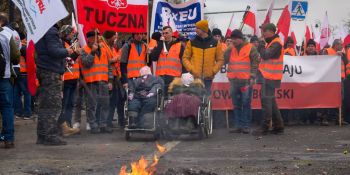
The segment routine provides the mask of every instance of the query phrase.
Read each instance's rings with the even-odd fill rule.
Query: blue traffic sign
[[[308,9],[308,2],[306,1],[292,1],[291,18],[294,20],[301,20],[301,21],[305,19]]]

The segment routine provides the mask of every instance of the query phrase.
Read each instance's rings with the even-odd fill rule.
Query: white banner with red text
[[[284,56],[284,67],[281,88],[276,89],[276,97],[278,105],[280,109],[293,109],[316,108],[339,108],[341,105],[341,61],[339,56]],[[233,110],[231,95],[230,94],[230,84],[226,74],[226,70],[227,66],[223,66],[220,72],[214,77],[212,88],[212,96],[213,110]],[[254,87],[252,95],[252,109],[261,109],[260,99],[261,95],[260,85],[256,84]]]

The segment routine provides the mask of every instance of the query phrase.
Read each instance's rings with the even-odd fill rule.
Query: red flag
[[[277,24],[278,32],[277,32],[280,36],[281,40],[284,41],[284,40],[288,35],[289,34],[291,18],[290,3],[288,3],[284,8]]]
[[[252,5],[250,9],[246,14],[245,18],[243,19],[243,23],[251,27],[254,31],[254,35],[257,35],[257,30],[258,32],[257,28],[256,24],[257,24],[256,20],[256,16],[257,12],[256,7],[255,5]]]
[[[311,39],[311,35],[310,30],[308,25],[306,25],[305,37],[305,41],[306,43]]]
[[[344,43],[344,47],[345,49],[346,45],[350,44],[350,34],[349,34],[344,38],[344,42],[343,45]],[[350,64],[350,63],[349,62],[349,64]]]
[[[230,37],[231,34],[234,29],[233,21],[234,13],[233,13],[231,17],[229,25],[226,32],[225,37],[226,38]]]
[[[267,9],[267,13],[264,21],[262,25],[267,24],[265,23],[270,23],[271,21],[272,11],[274,6],[275,0],[272,0],[268,10]]]
[[[37,88],[36,79],[36,68],[34,56],[35,52],[35,49],[33,40],[30,40],[27,47],[26,54],[26,58],[27,76],[27,81],[28,89],[31,95],[34,96],[36,95]]]
[[[294,48],[296,46],[297,42],[296,37],[294,31],[292,31],[291,34],[291,38],[293,39],[294,43]]]

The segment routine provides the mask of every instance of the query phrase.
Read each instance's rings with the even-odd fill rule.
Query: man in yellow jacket
[[[211,36],[209,32],[208,21],[206,20],[202,20],[196,23],[196,36],[194,39],[187,43],[184,53],[183,58],[183,64],[187,71],[188,71],[196,78],[201,78],[204,82],[206,90],[210,92],[212,81],[215,75],[220,69],[224,63],[223,52],[220,44]]]

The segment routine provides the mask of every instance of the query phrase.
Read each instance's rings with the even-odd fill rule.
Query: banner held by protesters
[[[164,0],[156,0],[153,4],[152,18],[151,25],[151,29],[150,33],[161,32],[163,26],[168,26],[168,22],[174,22],[177,29],[179,33],[186,34],[191,38],[192,38],[196,35],[195,31],[196,27],[195,28],[195,23],[203,19],[203,4],[202,0],[192,0],[185,3],[179,4],[171,4]]]

